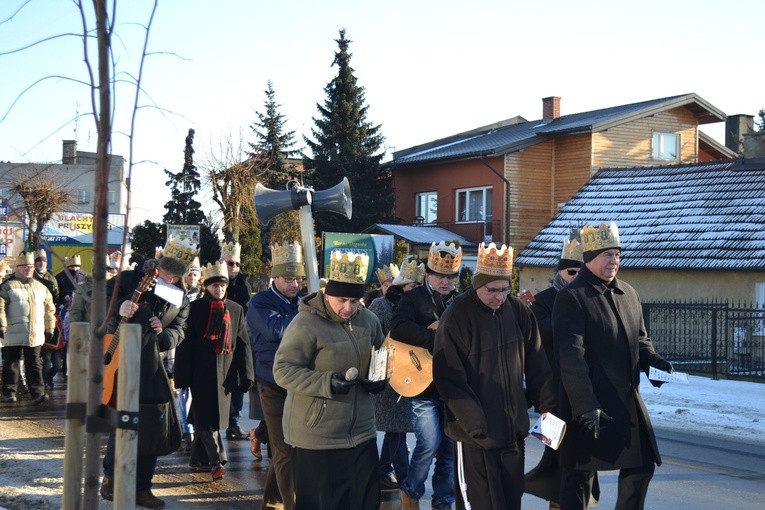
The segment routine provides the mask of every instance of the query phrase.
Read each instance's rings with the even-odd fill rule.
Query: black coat
[[[177,347],[183,341],[186,323],[189,312],[189,301],[184,297],[181,306],[177,307],[156,296],[151,291],[141,296],[138,310],[126,323],[140,324],[142,329],[139,403],[144,404],[152,404],[168,402],[173,398],[169,391],[165,369],[157,350],[163,352]],[[119,296],[115,310],[119,311],[119,304],[130,297],[145,274],[139,271],[124,271],[119,278]],[[162,323],[163,331],[158,336],[149,325],[149,319],[156,315]],[[110,323],[109,332],[113,332],[120,322],[119,315],[114,315]],[[117,279],[109,280],[106,291],[110,297]]]
[[[627,284],[616,279],[607,285],[584,266],[574,281],[558,292],[553,311],[553,328],[556,362],[560,368],[561,379],[557,411],[568,424],[567,434],[561,447],[561,459],[565,465],[585,470],[608,470],[635,467],[643,464],[646,458],[651,458],[659,465],[661,461],[649,416],[639,392],[640,372],[662,359],[654,350],[645,328],[640,300],[635,290]],[[600,408],[613,418],[602,427],[600,439],[595,440],[574,423],[576,416]]]
[[[530,306],[533,313],[537,321],[542,344],[547,355],[550,366],[553,367],[554,351],[552,329],[552,316],[555,299],[558,292],[556,288],[552,286],[538,293],[534,296],[535,300]]]
[[[192,401],[189,420],[197,429],[211,431],[224,429],[228,426],[231,395],[231,390],[238,387],[247,392],[255,378],[250,345],[243,308],[231,300],[226,300],[226,308],[230,316],[231,353],[214,353],[214,343],[203,339],[209,318],[211,300],[207,293],[203,298],[193,301],[190,306],[190,317],[187,325],[186,338],[176,351],[174,378],[176,386],[180,388],[191,387]]]
[[[528,399],[541,412],[550,411],[555,404],[550,368],[542,348],[536,322],[529,308],[518,299],[511,296],[496,312],[482,303],[474,289],[457,297],[442,316],[436,335],[433,365],[434,381],[447,409],[446,433],[452,438],[485,449],[507,448],[529,434]]]
[[[240,272],[233,278],[229,281],[225,297],[229,300],[233,301],[240,305],[246,311],[252,295],[251,288],[247,280],[246,275]]]

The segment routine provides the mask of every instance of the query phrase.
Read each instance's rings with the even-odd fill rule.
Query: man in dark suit
[[[560,377],[559,413],[570,425],[561,447],[562,478],[559,504],[562,510],[587,509],[590,481],[598,470],[620,470],[616,510],[642,509],[655,466],[662,464],[649,416],[639,392],[640,371],[648,371],[650,366],[671,372],[672,365],[655,352],[645,328],[639,296],[632,287],[616,278],[620,263],[621,247],[617,226],[613,221],[609,227],[602,223],[597,227],[587,226],[582,229],[582,241],[584,265],[575,280],[558,292],[553,311],[553,334],[555,354]]]

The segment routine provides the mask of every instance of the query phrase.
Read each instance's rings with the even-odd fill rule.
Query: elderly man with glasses
[[[524,439],[528,434],[530,423],[528,412],[529,404],[533,404],[541,414],[550,411],[555,403],[551,371],[541,343],[536,321],[531,311],[517,298],[509,296],[512,277],[512,247],[480,244],[472,290],[457,297],[441,318],[435,337],[433,368],[434,383],[446,407],[446,434],[455,441],[460,493],[457,498],[457,509],[474,508],[484,510],[520,510],[524,484]]]
[[[221,260],[227,264],[229,280],[225,298],[234,302],[246,309],[252,294],[251,288],[247,280],[247,276],[241,272],[241,245],[237,243],[222,243],[221,248]],[[232,392],[229,419],[229,425],[226,431],[226,438],[230,440],[244,440],[249,438],[248,434],[243,431],[239,423],[243,406],[244,393],[239,389],[239,385],[235,385]]]

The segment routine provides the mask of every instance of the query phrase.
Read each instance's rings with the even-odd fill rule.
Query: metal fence
[[[656,350],[673,363],[677,370],[693,373],[712,375],[715,379],[721,376],[765,382],[765,308],[758,308],[748,304],[732,304],[728,302],[644,302],[643,308],[646,327]]]

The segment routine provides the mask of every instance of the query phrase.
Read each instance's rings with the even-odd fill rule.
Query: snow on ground
[[[704,435],[761,444],[765,444],[765,384],[730,380],[718,380],[697,376],[690,376],[689,384],[673,383],[666,383],[659,388],[653,387],[643,373],[641,381],[641,394],[649,410],[651,420],[655,428],[664,428],[679,431],[695,431]]]

